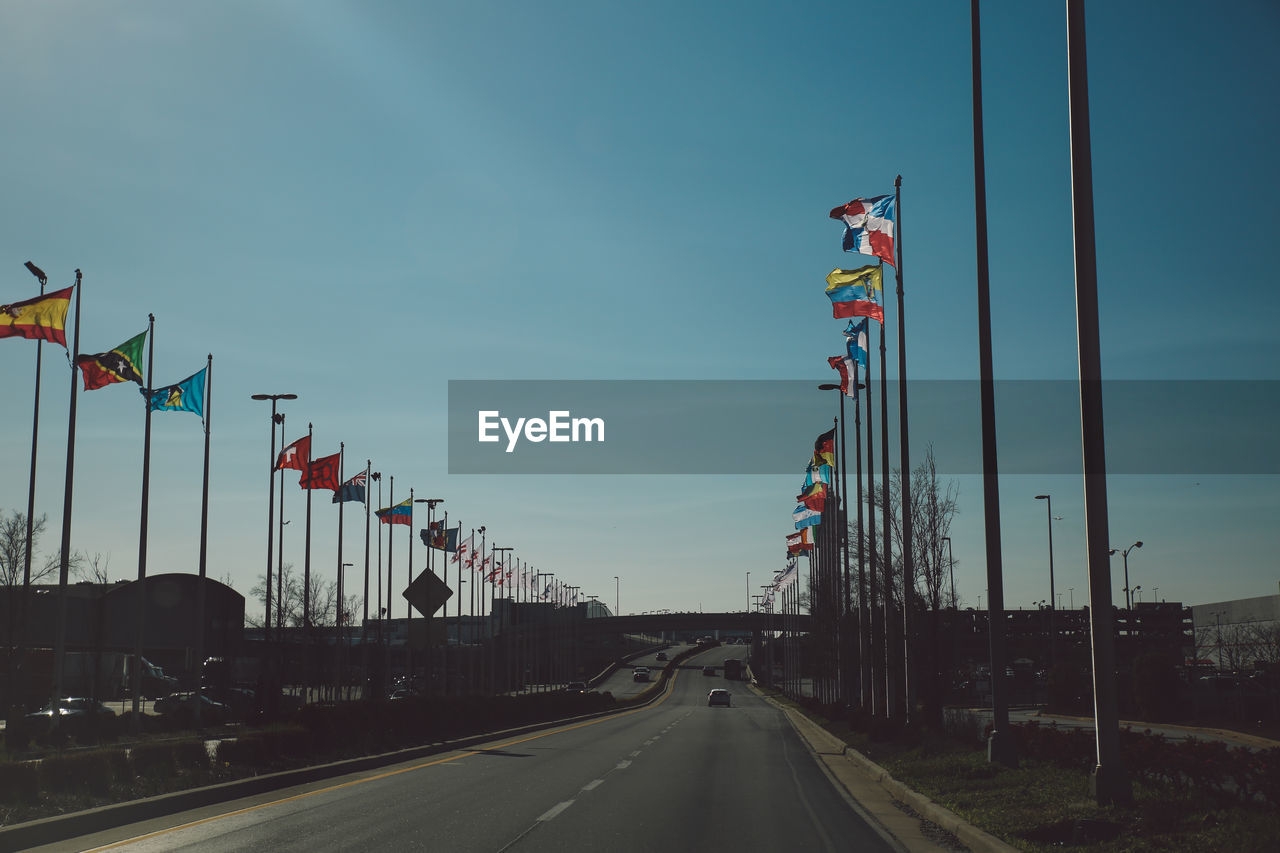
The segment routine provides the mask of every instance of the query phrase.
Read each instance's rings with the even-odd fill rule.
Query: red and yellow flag
[[[13,337],[48,341],[66,347],[65,325],[74,286],[20,302],[0,306],[0,338]]]

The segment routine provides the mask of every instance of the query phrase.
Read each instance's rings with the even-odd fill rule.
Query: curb
[[[753,686],[762,698],[779,708],[793,725],[800,733],[817,755],[832,757],[840,756],[865,774],[894,799],[910,807],[924,819],[953,834],[974,853],[1019,853],[1018,849],[972,824],[896,779],[885,769],[820,726],[801,711],[784,707]],[[837,776],[837,780],[852,799],[857,799],[856,794]]]

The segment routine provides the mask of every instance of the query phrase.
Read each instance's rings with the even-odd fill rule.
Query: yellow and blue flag
[[[139,389],[144,398],[148,398],[150,411],[180,411],[196,413],[199,417],[204,417],[205,390],[207,367],[177,384],[151,390]]]

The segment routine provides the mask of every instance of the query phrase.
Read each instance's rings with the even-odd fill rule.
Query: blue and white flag
[[[818,526],[821,520],[821,513],[811,509],[800,503],[793,512],[793,518],[795,525],[795,529],[799,530],[808,527]]]
[[[867,322],[864,318],[861,322],[857,323],[850,321],[848,326],[843,333],[847,340],[847,355],[865,368],[868,364],[868,349]]]

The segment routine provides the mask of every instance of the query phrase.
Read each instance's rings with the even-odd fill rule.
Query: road
[[[391,766],[179,814],[39,848],[43,851],[102,849],[126,851],[294,851],[407,850],[574,853],[578,851],[731,850],[877,851],[893,849],[830,781],[778,710],[752,693],[743,682],[701,675],[701,666],[740,656],[744,648],[730,645],[695,655],[678,673],[665,700],[648,707]],[[731,690],[733,707],[707,707],[706,694],[711,687]]]

